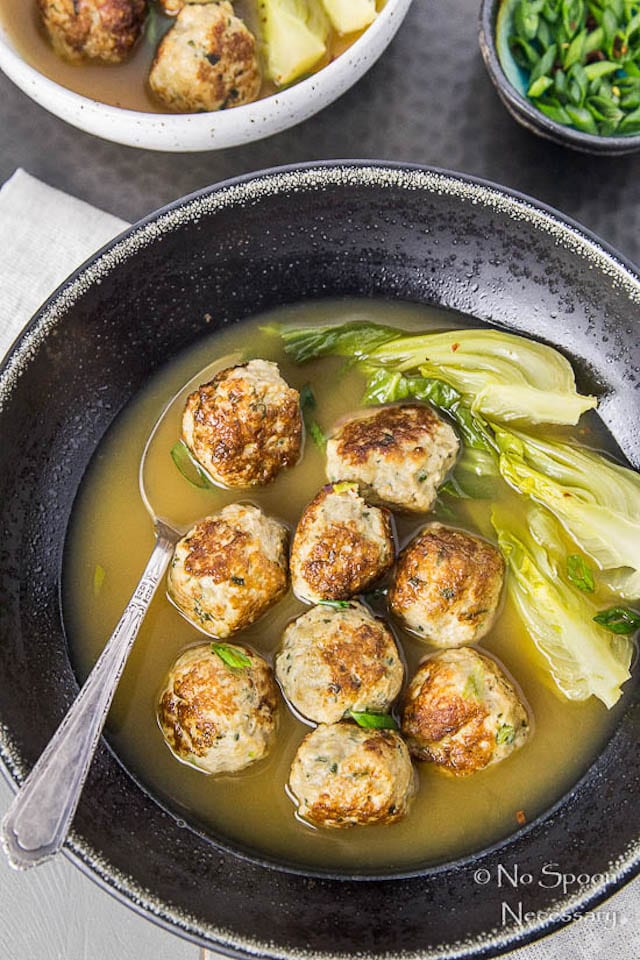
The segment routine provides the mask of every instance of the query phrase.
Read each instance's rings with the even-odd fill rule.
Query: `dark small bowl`
[[[501,6],[512,0],[482,0],[479,23],[479,43],[487,71],[502,101],[514,119],[533,133],[560,144],[585,153],[608,155],[620,155],[640,150],[640,134],[627,136],[604,136],[588,134],[553,121],[536,108],[531,101],[526,98],[522,73],[508,51],[505,42],[501,60],[498,54],[498,16]]]

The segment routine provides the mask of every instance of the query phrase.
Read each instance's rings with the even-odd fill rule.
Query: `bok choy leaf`
[[[524,524],[514,524],[513,514],[495,508],[492,514],[492,522],[508,568],[508,590],[535,645],[548,662],[555,684],[568,699],[581,701],[595,695],[610,709],[621,696],[621,687],[628,678],[633,646],[627,637],[611,635],[593,619],[598,609],[590,598],[580,594],[571,586],[564,573],[565,548],[561,529],[555,519],[539,505],[529,504],[524,513]]]
[[[494,427],[495,438],[500,451],[499,468],[504,479],[518,491],[544,504],[557,518],[585,553],[593,559],[603,571],[612,571],[606,581],[625,597],[640,596],[640,476],[631,470],[618,465],[591,451],[565,443]]]
[[[463,397],[472,412],[501,423],[513,422],[575,424],[583,412],[596,406],[596,398],[577,393],[572,366],[556,349],[527,338],[497,330],[483,329],[454,330],[442,333],[410,334],[391,327],[360,321],[341,325],[294,327],[282,326],[274,329],[284,340],[286,353],[299,362],[326,355],[341,355],[366,364],[369,371],[382,367],[396,374],[420,374],[423,379],[447,384]],[[384,402],[380,390],[385,385],[382,379],[376,388],[376,402]]]
[[[346,324],[338,325],[292,327],[285,325],[263,328],[270,332],[274,332],[280,335],[284,343],[285,352],[296,362],[300,363],[322,356],[335,355],[358,359],[364,358],[377,347],[386,342],[403,336],[403,332],[399,329],[371,323],[367,321],[355,321]]]
[[[424,377],[444,380],[471,401],[471,410],[497,422],[523,421],[533,423],[575,424],[583,412],[597,405],[596,398],[577,394],[572,365],[554,348],[523,337],[496,330],[471,329],[449,331],[444,333],[405,336],[383,343],[368,354],[369,361],[401,372],[417,369]]]

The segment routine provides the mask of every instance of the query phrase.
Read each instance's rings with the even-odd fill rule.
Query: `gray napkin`
[[[48,186],[19,169],[0,190],[0,249],[2,253],[2,272],[0,276],[0,358],[4,354],[41,302],[83,261],[129,224]],[[542,941],[508,954],[508,960],[640,960],[640,878],[589,914]],[[35,879],[13,877],[2,863],[0,874],[6,876],[2,886],[20,883],[22,898],[32,896],[31,910],[24,912],[41,915],[45,906],[38,894],[39,887]],[[149,951],[140,952],[140,939],[135,953],[120,954],[120,960],[156,960],[158,932],[149,926]],[[8,803],[4,790],[0,790],[0,806],[3,812]],[[6,921],[5,908],[0,905],[0,928]],[[93,953],[94,960],[103,960],[103,956]],[[100,894],[107,907],[108,896]],[[172,943],[176,942],[167,934],[163,934]],[[192,960],[197,960],[194,946]],[[74,869],[64,862],[69,872]]]

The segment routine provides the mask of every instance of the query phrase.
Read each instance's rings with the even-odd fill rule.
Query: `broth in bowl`
[[[37,2],[26,3],[22,0],[0,0],[0,19],[20,54],[40,73],[70,90],[104,104],[146,113],[191,112],[230,108],[237,104],[263,99],[322,69],[350,48],[367,27],[341,33],[328,18],[323,23],[321,35],[307,59],[294,57],[284,63],[271,63],[265,36],[264,17],[259,0],[236,0],[233,5],[233,14],[256,39],[255,57],[259,76],[257,83],[252,85],[249,99],[239,100],[231,93],[237,88],[231,83],[225,96],[208,105],[197,97],[189,104],[183,90],[190,85],[188,76],[180,79],[181,99],[177,101],[171,95],[154,92],[149,83],[149,75],[160,43],[174,24],[174,17],[166,14],[159,0],[151,0],[139,36],[119,62],[104,62],[97,58],[80,57],[72,61],[56,52],[44,27]],[[217,53],[204,50],[203,70],[214,69]],[[194,51],[196,42],[192,37],[185,37],[186,50]],[[178,12],[181,5],[166,3],[167,9]],[[377,14],[384,6],[384,0],[379,0],[374,9]],[[218,77],[211,77],[211,83],[218,83]],[[181,73],[180,64],[172,74]],[[208,5],[193,3],[192,8]],[[310,0],[319,5],[321,0]],[[175,51],[168,56],[175,58]]]
[[[550,674],[548,660],[534,643],[516,592],[507,590],[493,623],[479,641],[465,641],[504,670],[532,720],[529,736],[519,749],[469,776],[456,776],[428,760],[416,760],[417,792],[405,816],[397,822],[335,830],[315,827],[298,815],[288,787],[291,765],[302,741],[314,726],[280,696],[278,733],[268,755],[235,774],[209,775],[177,759],[166,746],[156,718],[158,699],[172,665],[181,654],[209,640],[162,595],[157,595],[142,628],[114,701],[106,734],[120,757],[146,788],[179,818],[232,847],[273,862],[347,874],[399,872],[457,859],[505,838],[549,808],[580,778],[611,734],[629,689],[609,711],[594,695],[580,701],[570,699],[580,687],[561,692]],[[175,519],[187,528],[233,503],[249,503],[294,531],[306,506],[328,481],[325,442],[337,424],[362,411],[365,386],[371,403],[371,372],[334,355],[315,357],[302,364],[293,360],[276,328],[368,322],[411,332],[461,331],[474,325],[467,317],[421,306],[370,301],[315,302],[284,308],[216,333],[168,364],[118,418],[100,446],[78,496],[68,540],[64,576],[64,606],[73,660],[81,678],[87,675],[137,581],[152,541],[151,523],[138,493],[138,467],[146,438],[167,401],[203,367],[228,353],[275,362],[288,385],[313,398],[302,459],[268,485],[234,490],[215,485],[195,486],[177,468],[170,454],[180,434],[180,422],[164,421],[155,449],[154,482]],[[459,459],[431,510],[411,514],[394,510],[396,545],[403,549],[429,524],[440,523],[507,550],[508,533],[522,526],[523,498],[512,485],[490,475],[475,489],[464,491]],[[392,629],[405,667],[404,688],[388,715],[401,726],[407,685],[424,659],[439,650],[387,608],[388,574],[362,594],[363,605]],[[287,625],[310,609],[290,591],[253,624],[234,633],[228,643],[242,645],[273,663]],[[616,450],[596,415],[588,412],[575,427],[548,425],[535,431],[537,441],[577,444],[579,450]],[[591,565],[583,557],[574,577],[575,601],[610,608],[615,598],[596,573],[593,589],[582,592]],[[470,436],[454,416],[450,421],[468,452]],[[509,730],[495,738],[504,745],[511,735]],[[580,553],[567,541],[568,557]],[[478,689],[466,691],[477,700]]]

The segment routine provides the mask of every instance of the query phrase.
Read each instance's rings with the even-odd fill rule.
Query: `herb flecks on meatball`
[[[182,437],[194,457],[215,481],[228,487],[248,487],[267,484],[273,481],[281,470],[295,465],[300,457],[302,441],[302,425],[298,391],[288,386],[280,374],[277,364],[258,359],[222,371],[210,382],[202,385],[188,397],[182,421]]]
[[[353,602],[344,608],[335,608],[325,605],[316,606],[288,625],[275,661],[277,677],[286,696],[295,709],[307,719],[320,723],[335,723],[351,711],[381,713],[387,711],[400,692],[404,674],[403,664],[392,634],[384,622],[375,618],[362,603]]]
[[[166,743],[177,758],[210,774],[233,773],[243,769],[266,755],[274,742],[278,716],[278,693],[271,669],[264,659],[246,647],[224,645],[223,656],[215,652],[215,644],[206,643],[190,648],[179,657],[169,672],[158,702],[158,721]]]
[[[175,112],[210,112],[251,102],[258,97],[262,82],[256,39],[242,20],[235,16],[231,4],[223,0],[204,4],[189,3],[180,10],[174,24],[163,37],[158,47],[149,76],[149,84],[152,91],[165,107]]]
[[[360,825],[393,823],[405,816],[416,789],[415,775],[408,750],[400,735],[390,730],[363,730],[349,721],[336,724],[320,726],[304,738],[295,756],[290,773],[289,788],[298,805],[298,816],[316,826],[338,828]]]
[[[402,730],[412,753],[416,758],[429,761],[457,776],[467,775],[504,759],[524,744],[531,732],[528,713],[511,681],[493,660],[473,649],[461,648],[439,652],[425,661],[412,679],[405,696],[403,711]]]
[[[474,642],[486,635],[494,621],[499,603],[504,576],[504,561],[498,549],[490,543],[465,531],[433,522],[425,527],[400,553],[388,597],[390,609],[406,628],[428,641],[442,647],[455,647]]]
[[[327,474],[330,480],[349,480],[359,483],[366,499],[401,511],[414,512],[427,512],[435,502],[438,487],[454,463],[459,449],[459,442],[453,428],[443,420],[427,405],[405,404],[382,407],[374,412],[349,419],[339,426],[327,442]]]
[[[54,50],[62,58],[69,61],[95,60],[118,63],[127,58],[141,33],[147,11],[147,0],[38,0],[41,18]]]
[[[287,551],[288,531],[281,523],[267,516],[259,508],[245,504],[229,504],[217,514],[198,522],[176,545],[168,576],[168,591],[171,598],[185,616],[205,632],[217,638],[225,638],[253,623],[285,594],[288,586]]]
[[[390,514],[385,510],[370,505],[359,495],[356,483],[340,482],[325,486],[306,507],[298,524],[292,545],[291,562],[292,585],[297,596],[309,602],[348,599],[365,590],[381,578],[393,563],[395,554]]]

